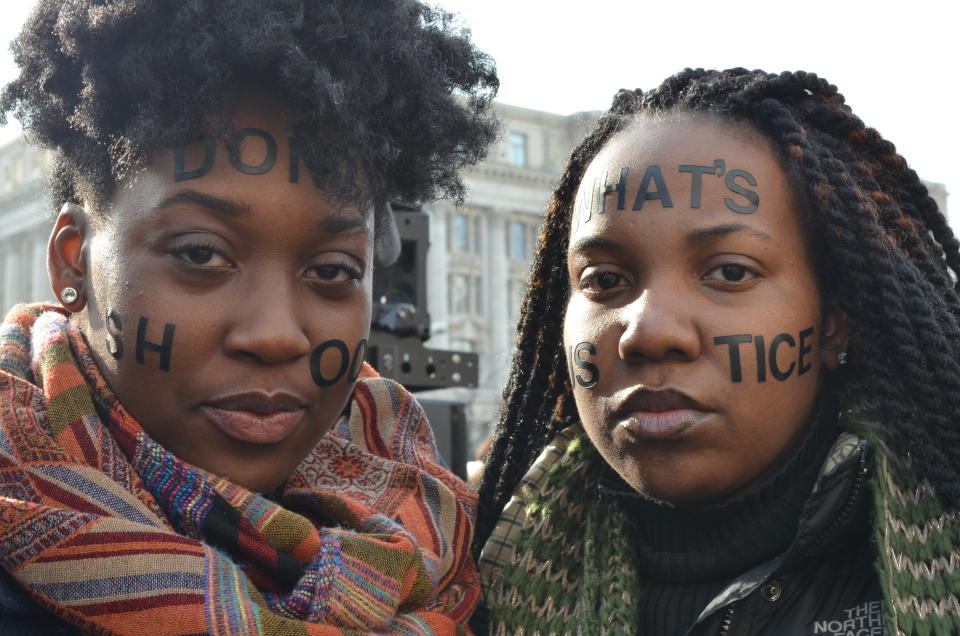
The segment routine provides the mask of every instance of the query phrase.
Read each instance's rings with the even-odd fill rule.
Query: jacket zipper
[[[865,454],[861,451],[858,460],[857,472],[854,483],[839,514],[837,514],[833,521],[812,546],[805,551],[805,556],[815,552],[829,539],[846,520],[852,511],[856,502],[866,476],[869,471],[867,466]]]
[[[724,612],[721,623],[719,634],[722,635],[726,634],[731,630],[732,618],[735,612],[736,605],[735,603],[728,606]]]

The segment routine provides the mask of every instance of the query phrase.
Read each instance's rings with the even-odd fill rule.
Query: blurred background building
[[[503,135],[484,162],[463,172],[468,197],[461,206],[445,200],[425,206],[430,215],[430,248],[427,254],[427,304],[431,319],[431,338],[425,343],[428,347],[476,352],[479,357],[479,385],[478,389],[453,388],[427,392],[433,397],[466,403],[468,459],[488,433],[490,423],[495,419],[515,342],[515,326],[533,252],[546,206],[569,153],[600,114],[591,111],[565,116],[502,104],[495,108],[503,124]],[[46,245],[54,209],[44,196],[49,156],[32,150],[21,138],[0,147],[0,314],[19,301],[53,300],[46,272]],[[931,193],[946,213],[947,193],[943,184],[927,183]]]

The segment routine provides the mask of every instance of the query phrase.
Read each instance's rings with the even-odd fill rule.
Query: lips
[[[250,392],[222,397],[204,404],[199,408],[213,424],[227,435],[241,441],[258,444],[269,444],[281,441],[289,436],[306,413],[306,402],[295,395],[281,392],[271,394],[259,392]]]
[[[681,392],[669,389],[663,390],[654,390],[642,389],[631,394],[614,412],[614,420],[617,426],[635,437],[643,439],[666,439],[677,438],[700,423],[711,414],[704,406]]]

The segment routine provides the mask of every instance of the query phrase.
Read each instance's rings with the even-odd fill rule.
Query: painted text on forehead
[[[226,157],[219,156],[217,143],[209,135],[203,135],[198,139],[176,147],[174,153],[174,181],[179,182],[203,177],[212,171],[217,161],[227,161],[233,169],[243,174],[256,175],[266,174],[275,169],[283,169],[283,165],[278,166],[278,140],[269,132],[259,128],[244,128],[230,135],[226,141]],[[320,189],[320,181],[318,177],[303,160],[303,142],[291,135],[287,139],[287,178],[290,183],[300,183],[301,164],[306,167],[316,187]]]
[[[673,166],[654,164],[636,167],[624,166],[611,173],[607,172],[586,176],[576,199],[573,216],[574,227],[587,223],[597,215],[606,213],[614,210],[640,212],[653,206],[664,208],[674,207],[674,198],[671,193],[670,183],[677,184],[679,179],[688,179],[690,193],[689,200],[676,203],[696,210],[704,206],[722,206],[737,214],[752,214],[759,208],[760,198],[756,189],[758,182],[752,173],[740,167],[729,166],[725,159],[719,158],[705,163],[685,163]],[[704,200],[704,186],[706,179],[716,179],[723,185],[723,192],[714,195],[717,200]],[[708,187],[712,193],[716,190]]]

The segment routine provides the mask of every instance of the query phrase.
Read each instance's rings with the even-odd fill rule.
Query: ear
[[[847,320],[845,311],[835,303],[828,310],[824,319],[821,353],[821,363],[826,369],[833,370],[839,368],[840,364],[838,358],[839,354],[847,352],[848,343]]]
[[[81,311],[86,304],[87,281],[87,267],[85,246],[88,238],[89,225],[86,213],[80,206],[72,203],[65,203],[58,214],[48,245],[47,266],[49,276],[54,294],[68,310],[74,313]],[[76,290],[76,299],[71,302],[66,302],[70,297],[65,298],[63,292],[67,287]]]

